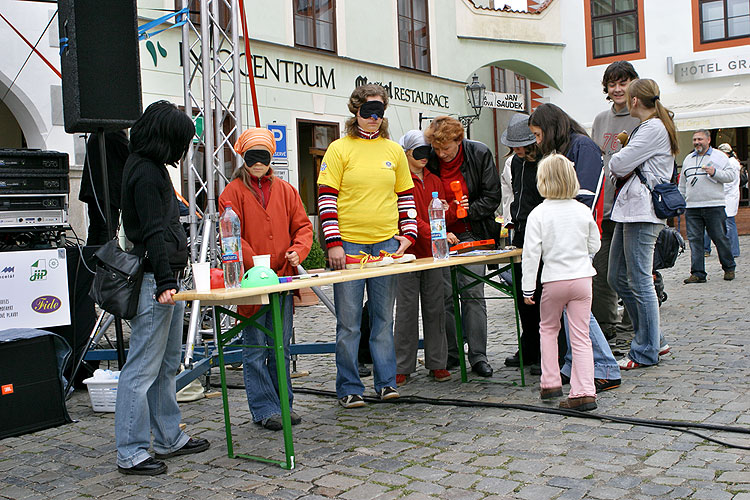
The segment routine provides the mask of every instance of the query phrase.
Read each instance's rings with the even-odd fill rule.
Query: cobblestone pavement
[[[210,439],[212,447],[202,454],[170,459],[168,474],[151,478],[119,475],[115,467],[113,413],[93,413],[86,392],[78,391],[67,404],[75,423],[0,441],[0,498],[142,498],[189,499],[258,498],[303,499],[341,498],[353,500],[406,498],[570,500],[582,498],[613,499],[677,498],[750,500],[750,452],[731,448],[679,431],[509,409],[395,404],[369,404],[363,409],[344,410],[331,398],[297,393],[294,407],[305,419],[294,431],[297,468],[289,472],[274,465],[227,458],[220,397],[182,404],[183,419],[190,434]],[[735,282],[724,282],[716,256],[707,259],[708,284],[682,285],[689,269],[689,252],[680,257],[675,268],[663,271],[668,300],[661,308],[663,330],[673,350],[656,367],[623,373],[623,386],[600,395],[598,413],[646,419],[656,418],[750,427],[748,294],[749,274],[743,267],[750,252],[750,237],[742,237],[743,253]],[[494,377],[461,384],[456,376],[445,384],[430,380],[422,367],[400,390],[401,394],[542,406],[538,398],[538,377],[527,376],[527,387],[520,387],[517,370],[503,367],[502,359],[515,351],[514,324],[510,301],[489,301],[490,360],[496,370]],[[283,459],[283,436],[252,425],[243,390],[229,391],[236,451]],[[299,341],[332,340],[335,320],[322,305],[298,309],[295,320]],[[294,386],[333,391],[335,372],[333,355],[301,356],[296,367],[311,374],[294,380]],[[750,446],[747,435],[705,430],[704,435]],[[241,371],[230,372],[230,383],[241,384]],[[373,395],[372,378],[366,378],[367,394]],[[216,371],[211,382],[219,383]]]

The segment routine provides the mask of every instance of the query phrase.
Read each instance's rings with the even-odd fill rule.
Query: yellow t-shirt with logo
[[[318,183],[338,190],[338,210],[339,230],[343,241],[361,244],[374,244],[388,239],[399,233],[398,220],[397,193],[413,188],[413,184],[404,150],[395,142],[381,137],[371,140],[347,136],[333,142],[328,148],[321,164]]]

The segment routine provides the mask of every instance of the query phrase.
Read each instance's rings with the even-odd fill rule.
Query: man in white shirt
[[[693,136],[694,150],[684,159],[679,181],[679,190],[685,199],[687,206],[685,216],[688,237],[691,249],[691,275],[684,280],[684,284],[705,283],[707,275],[705,270],[703,234],[705,230],[716,246],[720,262],[724,271],[724,280],[733,280],[735,276],[735,262],[726,233],[726,221],[724,184],[733,182],[735,175],[728,162],[728,158],[723,152],[710,147],[710,134],[706,129],[696,130]]]

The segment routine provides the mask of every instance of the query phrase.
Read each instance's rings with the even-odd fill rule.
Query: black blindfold
[[[415,160],[420,160],[428,158],[431,150],[431,146],[426,145],[424,146],[420,146],[416,148],[412,151],[412,155]]]
[[[267,166],[271,164],[271,152],[264,150],[249,150],[245,152],[243,157],[246,165],[249,167],[251,167],[257,163],[260,163]]]
[[[383,102],[376,100],[371,100],[373,101],[368,101],[360,107],[359,111],[359,115],[363,118],[369,118],[382,119],[384,116],[385,106]]]

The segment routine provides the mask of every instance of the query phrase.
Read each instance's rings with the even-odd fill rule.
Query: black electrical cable
[[[695,422],[684,422],[665,420],[642,419],[630,417],[623,417],[573,410],[512,403],[501,403],[467,400],[426,398],[418,396],[403,396],[399,398],[384,401],[374,397],[363,396],[363,399],[369,403],[398,404],[424,404],[440,406],[475,407],[510,409],[532,412],[608,421],[625,424],[645,426],[667,430],[676,430],[691,434],[703,439],[731,448],[746,450],[750,450],[750,446],[730,443],[693,431],[692,428],[744,434],[750,434],[750,428],[728,426]],[[337,398],[336,392],[294,386],[295,393]],[[244,385],[234,384],[227,384],[227,389],[245,389]]]

